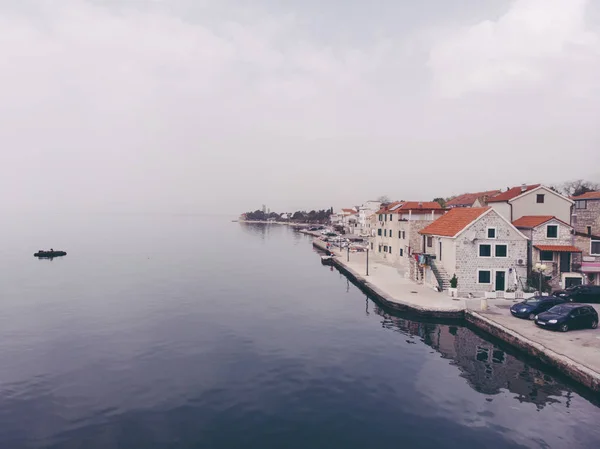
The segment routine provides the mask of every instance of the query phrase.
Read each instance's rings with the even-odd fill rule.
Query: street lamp
[[[542,278],[543,274],[547,268],[548,267],[544,264],[539,262],[535,264],[535,269],[538,273],[539,275],[539,290],[540,296],[542,293]]]

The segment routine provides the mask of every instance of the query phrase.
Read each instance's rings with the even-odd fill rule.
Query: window
[[[585,200],[579,200],[575,201],[575,209],[587,209],[587,201]]]
[[[478,273],[478,283],[481,284],[491,284],[491,271],[489,270],[479,270]]]
[[[545,195],[543,194],[537,194],[536,201],[536,202],[540,204],[545,202]]]
[[[383,252],[387,252],[387,247],[388,249],[387,245],[384,245],[383,250]]]
[[[508,257],[507,256],[507,245],[503,244],[497,244],[499,245],[495,245],[495,257],[504,258]]]
[[[388,248],[388,251],[391,255],[392,251],[392,247],[390,245]]]
[[[406,239],[405,231],[402,231],[402,239]]]
[[[398,237],[400,240],[401,236],[401,231],[398,231]]]
[[[379,214],[378,219],[379,217],[379,221],[383,221],[383,219],[382,214]]]
[[[496,228],[494,227],[488,227],[487,230],[487,238],[490,239],[495,239],[497,234],[496,233]]]
[[[600,241],[597,240],[593,241],[595,240],[591,241],[590,254],[591,255],[600,255]]]
[[[504,351],[498,350],[493,350],[492,355],[492,362],[495,363],[500,364],[504,363],[505,359],[505,355]]]
[[[476,359],[481,362],[487,362],[489,358],[489,349],[477,346],[476,351]]]
[[[374,245],[371,241],[370,248],[372,251],[374,249]]]
[[[389,220],[392,221],[392,214],[389,215]]]
[[[378,230],[378,236],[382,236],[382,230],[380,227]]]
[[[428,236],[427,239],[427,247],[430,247],[430,249],[433,245],[433,238],[430,236]]]
[[[540,260],[543,261],[553,261],[553,252],[551,251],[541,251],[540,254]]]
[[[387,237],[387,229],[384,229],[384,236]]]
[[[404,249],[400,248],[399,253],[399,254],[402,258],[403,254],[403,250]]]
[[[592,228],[591,226],[587,226],[587,234],[590,235],[592,234]]]
[[[492,253],[491,250],[492,246],[489,244],[480,244],[479,247],[479,257],[491,257]]]
[[[547,238],[558,238],[558,225],[547,225]]]
[[[382,250],[382,245],[379,245],[378,250],[380,253]]]
[[[387,214],[384,214],[384,221],[387,221]]]

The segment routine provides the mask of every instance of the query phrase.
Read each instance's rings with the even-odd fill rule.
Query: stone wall
[[[550,221],[539,226],[532,231],[531,236],[533,245],[572,245],[573,243],[571,230],[570,226],[566,226],[558,220],[550,220]],[[547,238],[547,225],[558,225],[558,238]]]
[[[573,214],[577,216],[573,223],[576,231],[587,234],[588,232],[587,226],[591,226],[592,235],[600,236],[600,200],[586,200],[586,209],[579,209],[573,208]]]
[[[456,274],[458,278],[458,288],[460,297],[470,294],[477,296],[483,296],[484,292],[495,290],[495,278],[498,271],[505,271],[505,288],[512,288],[514,284],[514,275],[510,273],[511,269],[516,271],[518,277],[525,283],[527,274],[526,264],[520,266],[516,263],[520,259],[527,261],[527,239],[492,211],[469,228],[466,233],[475,232],[476,239],[472,242],[465,238],[465,234],[460,235],[456,240]],[[490,257],[486,258],[479,257],[479,243],[488,243],[492,245],[501,244],[507,244],[507,258]],[[478,284],[478,269],[491,270],[491,284]],[[497,227],[497,239],[487,239],[487,227]],[[492,257],[495,251],[492,247]]]

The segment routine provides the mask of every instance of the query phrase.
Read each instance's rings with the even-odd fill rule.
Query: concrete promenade
[[[397,268],[370,256],[369,265],[369,276],[366,275],[366,252],[349,253],[349,258],[346,250],[332,247],[331,253],[335,255],[335,263],[338,268],[350,275],[357,284],[367,290],[371,291],[390,307],[400,310],[408,311],[422,315],[443,318],[455,318],[462,319],[466,306],[464,300],[453,300],[446,294],[437,292],[430,288],[415,283],[409,279],[405,278],[403,272],[399,272]],[[316,239],[314,245],[325,250],[325,243]]]
[[[463,299],[455,300],[449,297],[446,292],[438,292],[405,278],[402,270],[377,258],[369,257],[369,276],[366,275],[366,253],[350,253],[348,258],[347,250],[333,247],[328,252],[334,256],[333,264],[360,288],[373,295],[385,305],[393,309],[426,317],[458,319],[464,319],[471,325],[505,342],[555,368],[593,391],[600,393],[600,329],[579,330],[562,333],[539,329],[533,322],[512,317],[508,308],[516,301],[500,299],[487,301],[487,309],[481,310],[481,299]],[[326,252],[326,243],[318,239],[313,239],[313,246]],[[595,307],[600,312],[600,306]]]

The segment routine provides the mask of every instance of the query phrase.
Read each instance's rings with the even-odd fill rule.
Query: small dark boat
[[[52,249],[48,251],[41,250],[35,253],[34,254],[35,257],[42,258],[50,258],[59,257],[67,255],[68,254],[64,251],[56,251]]]

